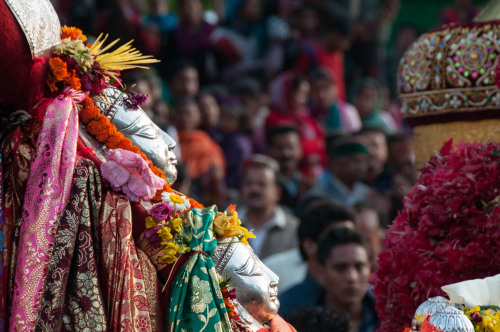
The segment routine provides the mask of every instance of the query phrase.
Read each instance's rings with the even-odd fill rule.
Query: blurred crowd
[[[411,24],[402,25],[395,31],[391,31],[401,0],[181,0],[177,1],[155,0],[88,0],[84,1],[54,0],[54,4],[63,24],[80,27],[89,35],[97,36],[97,31],[109,33],[110,39],[135,40],[134,45],[146,54],[151,54],[162,61],[154,69],[131,72],[122,79],[129,89],[149,96],[143,107],[157,125],[176,140],[179,176],[174,188],[208,205],[215,204],[221,208],[237,202],[240,219],[258,237],[249,241],[256,254],[280,276],[280,311],[301,331],[374,331],[378,322],[367,278],[376,266],[376,257],[381,250],[384,231],[403,204],[403,199],[416,180],[414,144],[409,129],[400,115],[397,97],[396,77],[399,60],[403,53],[420,34],[419,29]],[[444,9],[440,18],[441,23],[470,20],[478,10],[467,0],[457,0],[452,7]],[[392,48],[387,46],[391,35],[395,35]]]

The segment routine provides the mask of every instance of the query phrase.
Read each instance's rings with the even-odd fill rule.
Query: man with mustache
[[[278,204],[281,194],[277,181],[277,175],[279,168],[278,163],[272,158],[262,155],[255,155],[245,163],[244,168],[243,181],[241,189],[241,197],[244,206],[239,210],[241,219],[245,222],[245,227],[252,229],[257,238],[248,240],[250,245],[258,256],[262,259],[270,255],[288,250],[297,247],[298,243],[296,235],[298,224],[298,220],[289,212],[284,208]]]

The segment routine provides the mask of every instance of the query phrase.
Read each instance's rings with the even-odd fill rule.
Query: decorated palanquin
[[[493,1],[483,12],[476,22],[463,25],[445,26],[422,35],[408,50],[401,61],[398,79],[404,115],[414,131],[417,160],[421,175],[404,200],[404,206],[386,233],[385,248],[378,258],[378,270],[370,277],[381,324],[379,331],[385,332],[402,331],[409,326],[419,305],[430,298],[446,295],[441,287],[467,280],[487,277],[500,274],[500,262],[494,253],[500,251],[500,91],[497,77],[500,49],[500,21],[491,20],[492,13],[499,14],[499,1]],[[492,309],[488,314],[486,309],[474,306],[461,311],[461,320],[466,313],[475,317],[476,323],[495,319],[497,310]],[[442,330],[436,323],[438,316],[421,326],[426,331]],[[498,331],[474,324],[475,331]],[[480,21],[487,14],[489,21]],[[443,313],[442,318],[455,313]]]
[[[121,84],[120,71],[144,66],[157,61],[141,54],[129,44],[117,46],[102,35],[90,44],[81,30],[60,25],[57,16],[48,0],[0,0],[0,37],[3,47],[0,57],[0,113],[1,119],[0,228],[0,330],[31,331],[295,331],[278,316],[277,276],[264,266],[246,243],[254,234],[242,227],[234,206],[220,213],[215,206],[205,208],[201,204],[169,187],[176,178],[175,142],[152,122],[140,107],[147,97],[128,90]]]
[[[431,154],[439,150],[443,143],[452,137],[456,143],[462,140],[469,142],[498,141],[500,137],[499,115],[500,101],[500,91],[496,83],[496,79],[500,49],[500,21],[477,22],[468,24],[445,26],[423,34],[405,53],[401,61],[398,76],[398,83],[403,115],[414,131],[418,167],[423,166]]]

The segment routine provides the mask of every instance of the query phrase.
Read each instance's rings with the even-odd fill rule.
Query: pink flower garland
[[[482,278],[500,273],[500,259],[496,256],[500,249],[500,145],[492,143],[485,145],[460,143],[454,152],[451,140],[422,168],[422,175],[405,199],[404,207],[388,231],[385,243],[386,248],[378,258],[378,270],[372,275],[370,282],[374,287],[378,312],[381,322],[380,332],[398,332],[409,326],[418,305],[430,297],[442,295],[441,286],[469,279]]]

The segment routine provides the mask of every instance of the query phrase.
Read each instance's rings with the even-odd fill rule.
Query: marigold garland
[[[87,38],[83,33],[82,30],[75,27],[69,27],[65,25],[66,26],[61,27],[61,39],[71,38],[69,39],[74,40],[78,39],[84,42],[88,39]]]
[[[63,82],[65,86],[69,86],[75,90],[81,90],[81,82],[77,75],[75,70],[68,71],[67,64],[61,58],[57,57],[52,57],[49,61],[49,72],[48,76],[47,83],[51,91],[54,92],[58,90],[58,87],[55,85],[59,82]]]

